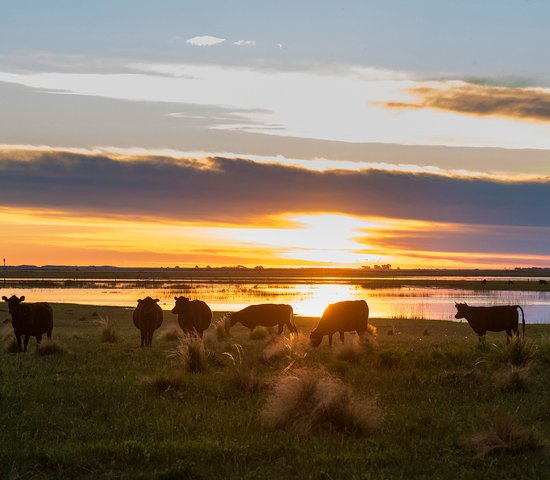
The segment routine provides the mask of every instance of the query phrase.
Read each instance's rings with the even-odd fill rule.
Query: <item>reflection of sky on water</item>
[[[550,323],[550,292],[522,291],[480,291],[418,287],[366,289],[358,285],[317,283],[297,284],[240,284],[218,283],[195,283],[184,289],[156,288],[29,288],[6,292],[27,296],[28,300],[98,305],[105,305],[133,307],[138,299],[149,295],[160,300],[161,307],[166,310],[171,309],[174,303],[174,296],[183,295],[204,300],[216,311],[228,311],[241,309],[248,305],[258,303],[290,303],[297,315],[320,316],[327,305],[334,302],[350,299],[365,299],[369,305],[371,318],[415,318],[453,320],[455,312],[454,301],[466,302],[472,305],[487,306],[499,304],[520,304],[524,309],[528,323]]]

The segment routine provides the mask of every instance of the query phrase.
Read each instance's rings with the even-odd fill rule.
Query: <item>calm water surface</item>
[[[26,295],[28,300],[108,306],[134,307],[138,299],[149,295],[160,300],[161,307],[167,310],[173,308],[174,296],[184,295],[194,299],[204,299],[215,311],[234,311],[256,303],[290,303],[297,315],[320,316],[327,305],[340,300],[363,299],[369,303],[371,317],[382,318],[414,318],[444,320],[454,320],[455,309],[454,302],[465,302],[477,306],[487,306],[501,304],[518,304],[524,307],[527,323],[550,323],[550,292],[518,291],[498,291],[484,290],[480,291],[427,287],[378,288],[370,289],[357,285],[344,283],[340,280],[334,283],[318,283],[314,281],[307,283],[286,283],[274,284],[191,282],[163,283],[159,286],[145,287],[128,286],[123,283],[97,282],[93,288],[56,287],[36,288],[2,289],[2,295],[10,294]]]

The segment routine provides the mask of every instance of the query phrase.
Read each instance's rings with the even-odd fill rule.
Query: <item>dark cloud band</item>
[[[163,157],[117,157],[77,154],[63,151],[31,152],[0,151],[0,205],[8,206],[55,208],[92,214],[152,217],[182,221],[224,222],[234,224],[268,215],[295,212],[338,212],[347,214],[470,224],[549,226],[550,181],[530,182],[507,182],[394,172],[379,170],[319,172],[277,164],[261,164],[246,160],[238,160],[216,157],[204,162]]]

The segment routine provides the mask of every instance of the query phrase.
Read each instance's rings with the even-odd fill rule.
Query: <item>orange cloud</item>
[[[409,89],[408,92],[420,100],[413,102],[386,102],[381,104],[387,108],[400,109],[422,109],[429,108],[477,116],[492,116],[508,118],[519,120],[530,120],[546,122],[550,122],[550,90],[539,88],[519,88],[501,87],[452,82],[450,85],[445,84],[435,87],[417,87]]]

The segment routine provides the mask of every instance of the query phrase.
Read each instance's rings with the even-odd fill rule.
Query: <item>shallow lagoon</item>
[[[550,291],[469,290],[431,287],[403,286],[392,288],[370,288],[340,279],[336,281],[317,281],[249,283],[194,281],[166,281],[154,283],[129,281],[95,280],[77,288],[69,280],[50,283],[46,286],[38,286],[35,279],[29,280],[29,287],[23,279],[17,289],[8,285],[0,290],[5,294],[27,295],[28,300],[107,306],[120,306],[133,307],[138,299],[148,295],[160,299],[161,306],[167,310],[172,308],[174,296],[182,295],[206,301],[214,311],[232,311],[257,303],[290,303],[297,315],[319,316],[329,303],[350,299],[364,299],[369,303],[371,317],[382,318],[411,318],[445,320],[453,320],[455,311],[454,302],[464,302],[477,306],[487,306],[501,304],[517,304],[524,307],[527,323],[550,323]]]

